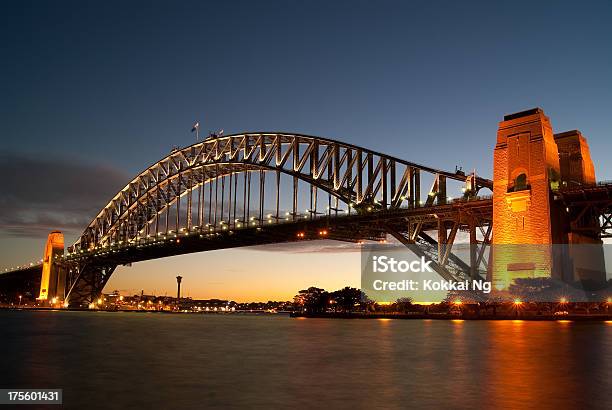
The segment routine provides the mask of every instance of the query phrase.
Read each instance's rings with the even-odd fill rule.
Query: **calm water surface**
[[[17,312],[1,311],[0,315],[1,339],[0,388],[63,388],[65,408],[85,409],[128,408],[285,408],[289,407],[314,408],[557,408],[612,408],[612,324],[544,322],[292,319],[284,316],[210,315],[183,315],[94,312]]]

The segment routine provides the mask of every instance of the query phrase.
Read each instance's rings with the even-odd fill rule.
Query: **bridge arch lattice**
[[[89,225],[70,251],[80,252],[136,240],[140,237],[192,229],[200,230],[235,229],[252,224],[316,217],[318,213],[317,202],[319,190],[328,195],[326,213],[338,213],[340,203],[345,205],[344,212],[364,212],[445,203],[447,199],[446,180],[454,180],[464,184],[463,195],[475,195],[483,187],[491,188],[491,181],[471,175],[447,172],[406,161],[356,146],[324,138],[284,133],[245,133],[209,139],[182,149],[177,149],[139,174],[114,196]],[[281,215],[281,178],[290,179],[289,209]],[[300,211],[298,198],[305,195],[299,187],[300,183],[308,185],[309,204],[303,216]],[[265,197],[266,174],[277,174],[273,184],[276,192],[269,199]],[[422,199],[421,181],[429,178],[433,186]],[[253,188],[260,190],[257,204],[251,204]],[[255,186],[251,186],[252,174],[257,174]],[[242,200],[241,208],[237,206],[240,195]]]
[[[94,302],[117,266],[137,261],[198,251],[285,241],[293,237],[296,224],[306,229],[319,229],[322,222],[335,224],[333,239],[348,240],[364,238],[375,239],[389,233],[411,244],[417,243],[416,236],[426,237],[425,227],[447,231],[447,226],[439,224],[440,218],[461,218],[464,213],[449,200],[447,182],[454,183],[464,200],[474,200],[481,187],[492,188],[492,181],[460,172],[451,173],[420,165],[356,146],[329,139],[297,134],[263,132],[214,137],[172,152],[140,173],[109,201],[89,225],[61,261],[67,270],[67,300],[71,305],[84,306]],[[439,247],[448,243],[446,239],[437,248],[429,242],[421,244],[439,256],[439,273],[445,277],[453,277],[444,266],[449,261],[460,262]],[[464,222],[457,220],[451,229],[451,237]],[[442,214],[431,209],[443,207]],[[420,189],[429,182],[431,189]],[[382,224],[383,219],[394,224]],[[408,218],[406,212],[416,216]]]

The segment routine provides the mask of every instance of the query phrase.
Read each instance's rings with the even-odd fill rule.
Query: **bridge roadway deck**
[[[326,239],[353,242],[384,239],[390,228],[399,232],[406,231],[408,224],[422,222],[424,231],[438,230],[438,221],[442,220],[468,222],[473,216],[482,221],[492,221],[492,199],[481,198],[470,201],[454,201],[447,204],[409,209],[380,210],[358,215],[326,216],[312,219],[278,223],[231,231],[223,230],[216,232],[197,232],[182,233],[176,237],[168,237],[164,240],[150,238],[136,243],[94,250],[81,254],[65,255],[59,263],[68,267],[85,264],[104,265],[124,265],[136,262],[184,254],[232,248],[279,243]],[[43,265],[39,264],[0,274],[0,290],[23,293],[39,288]],[[321,231],[326,231],[326,235],[320,235]],[[298,237],[298,233],[303,233],[303,237]]]
[[[179,234],[168,235],[165,239],[151,238],[143,238],[130,244],[116,245],[112,247],[92,250],[88,252],[73,254],[64,258],[65,263],[80,263],[84,262],[121,265],[141,261],[183,254],[240,247],[309,240],[327,239],[354,242],[368,240],[383,240],[390,227],[398,231],[405,231],[409,223],[422,222],[424,231],[438,229],[439,220],[458,221],[463,224],[467,224],[474,217],[481,221],[492,221],[492,200],[485,198],[468,201],[454,201],[448,204],[408,209],[382,210],[361,214],[325,216],[304,220],[281,222],[233,230],[219,230],[215,232],[199,231],[183,232]]]
[[[607,205],[612,203],[612,181],[603,181],[592,185],[587,185],[579,187],[565,188],[558,191],[555,195],[556,199],[560,200],[569,205],[585,204],[589,203],[594,204],[603,204]]]

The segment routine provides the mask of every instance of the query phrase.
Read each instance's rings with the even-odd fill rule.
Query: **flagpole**
[[[196,131],[196,142],[200,141],[199,140],[199,128],[200,126],[199,121],[196,120],[196,121],[192,127],[191,132]]]

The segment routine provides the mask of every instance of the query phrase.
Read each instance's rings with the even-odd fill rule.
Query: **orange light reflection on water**
[[[557,402],[564,396],[576,397],[581,387],[572,377],[565,379],[565,383],[560,383],[559,365],[558,358],[567,357],[575,354],[570,326],[556,326],[549,322],[527,322],[519,320],[510,321],[493,321],[489,323],[493,328],[488,334],[490,338],[487,344],[494,347],[488,354],[485,373],[489,382],[485,402],[498,408],[510,408],[520,403],[528,407],[536,403]],[[546,389],[542,389],[542,383],[547,380]],[[565,324],[572,321],[560,320],[558,322]]]

